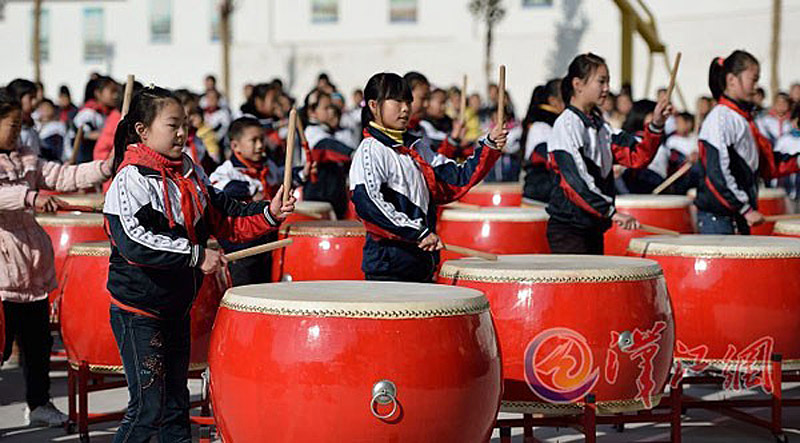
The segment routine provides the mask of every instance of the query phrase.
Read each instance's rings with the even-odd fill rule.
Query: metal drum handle
[[[398,405],[396,398],[397,389],[395,384],[388,380],[382,380],[376,383],[375,383],[372,389],[372,399],[370,405],[371,413],[377,418],[383,420],[389,419],[397,413]],[[388,404],[392,404],[392,410],[387,414],[383,415],[378,412],[376,408],[377,405],[386,405]]]

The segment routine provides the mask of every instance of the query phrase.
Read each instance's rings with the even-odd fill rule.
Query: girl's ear
[[[141,122],[136,122],[134,125],[134,130],[139,137],[139,138],[143,140],[146,136],[148,131],[147,132],[147,127]]]
[[[727,73],[725,76],[725,89],[732,86],[736,85],[736,83],[739,80],[737,76],[732,73]]]
[[[369,100],[367,103],[368,106],[373,115],[376,116],[378,115],[378,104],[377,100]]]
[[[574,95],[577,95],[580,91],[581,93],[583,86],[586,84],[583,80],[578,77],[574,77],[573,79],[572,77],[572,83]]]

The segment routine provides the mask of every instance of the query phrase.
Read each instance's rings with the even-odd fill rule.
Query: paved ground
[[[16,365],[5,365],[0,372],[0,441],[11,443],[78,442],[78,435],[68,435],[61,429],[29,428],[23,425],[24,404],[22,400],[24,396],[22,372]],[[770,434],[758,428],[714,414],[694,410],[684,419],[683,438],[685,442],[740,442],[769,443],[774,441]],[[669,441],[669,429],[667,425],[646,425],[631,425],[622,433],[618,433],[608,426],[601,427],[598,441],[606,443]],[[123,389],[91,394],[90,399],[93,411],[111,411],[120,409],[127,402],[127,392]],[[583,440],[582,436],[571,430],[542,428],[535,431],[536,437],[545,442],[575,442]],[[66,373],[53,371],[52,376],[53,381],[52,392],[55,404],[65,412],[67,408],[66,388]],[[800,408],[787,408],[784,412],[784,425],[798,430],[787,429],[786,433],[790,442],[800,442]],[[110,443],[115,429],[115,423],[93,425],[90,440],[96,443]],[[714,398],[719,395],[711,390],[691,386],[686,392],[692,395]],[[785,396],[800,398],[800,385],[792,385],[786,391]],[[195,396],[199,391],[199,382],[192,381],[191,390]],[[515,433],[514,442],[522,442],[522,437]],[[496,434],[492,442],[500,442]],[[759,411],[766,416],[768,410]],[[736,396],[728,392],[727,397]]]

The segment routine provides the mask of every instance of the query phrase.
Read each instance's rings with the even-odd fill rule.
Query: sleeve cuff
[[[615,206],[611,206],[608,211],[607,214],[607,218],[612,218],[617,212],[616,208]]]
[[[492,149],[496,150],[500,150],[500,149],[494,141],[487,135],[486,137],[482,139],[480,143]]]
[[[189,266],[193,268],[198,267],[202,264],[205,256],[205,249],[197,243],[196,245],[192,245],[191,252],[190,261]]]
[[[24,206],[27,208],[33,208],[35,205],[35,200],[38,195],[38,191],[36,190],[29,190],[26,194],[24,200]]]
[[[752,206],[749,204],[745,204],[739,211],[740,214],[744,216],[745,215],[753,210]]]
[[[663,133],[664,129],[664,126],[657,126],[651,122],[648,126],[649,131],[654,134],[659,134]]]
[[[269,204],[267,204],[264,209],[264,215],[267,221],[270,225],[271,226],[276,227],[280,224],[271,213],[269,209]]]

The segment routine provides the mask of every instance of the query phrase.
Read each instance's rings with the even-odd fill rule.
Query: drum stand
[[[524,443],[540,443],[534,436],[533,427],[571,427],[584,434],[586,443],[596,443],[597,425],[612,425],[616,428],[621,428],[627,423],[671,423],[671,443],[681,443],[681,405],[682,387],[680,386],[676,389],[671,389],[668,397],[663,399],[656,409],[668,408],[668,412],[642,411],[632,414],[597,415],[595,398],[595,394],[587,394],[583,408],[583,412],[576,415],[535,417],[531,414],[523,414],[523,419],[497,419],[495,426],[500,432],[500,443],[511,443],[511,428],[524,428]]]
[[[76,369],[68,363],[68,421],[65,426],[67,433],[74,433],[76,426],[81,443],[86,443],[90,442],[89,431],[89,425],[99,423],[122,420],[125,411],[94,413],[89,412],[89,393],[125,387],[127,386],[124,374],[92,372],[87,361],[82,361]],[[211,429],[214,425],[207,393],[208,383],[203,371],[190,371],[189,379],[201,379],[203,383],[201,399],[190,403],[190,409],[201,408],[201,415],[189,417],[192,423],[200,425],[200,443],[211,443]]]

